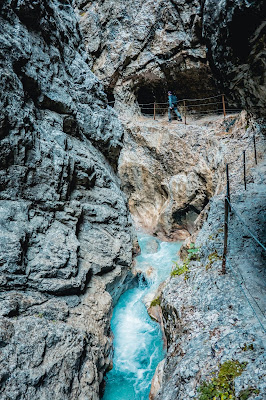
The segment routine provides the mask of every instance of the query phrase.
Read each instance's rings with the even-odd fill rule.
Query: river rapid
[[[164,355],[162,332],[159,325],[151,319],[143,302],[144,298],[151,293],[156,291],[161,282],[165,280],[170,274],[172,266],[174,261],[178,260],[178,251],[181,246],[182,242],[163,242],[149,235],[138,232],[138,239],[141,250],[141,254],[136,257],[136,269],[143,272],[148,278],[140,281],[138,286],[125,292],[120,298],[114,309],[111,325],[114,336],[114,349],[113,368],[107,375],[105,392],[103,400],[148,400],[151,383],[155,370],[159,362],[163,359]]]

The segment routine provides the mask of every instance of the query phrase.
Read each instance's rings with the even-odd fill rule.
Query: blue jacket
[[[169,107],[176,107],[177,106],[175,101],[175,104],[173,100],[174,95],[169,95],[171,96],[168,96]]]

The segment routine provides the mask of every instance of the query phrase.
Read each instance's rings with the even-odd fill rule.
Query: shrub
[[[231,399],[234,400],[236,399],[235,394],[234,379],[238,376],[240,376],[245,369],[247,364],[246,362],[242,363],[236,360],[228,360],[221,365],[217,377],[212,378],[210,382],[203,381],[198,390],[200,393],[198,400],[227,400]]]
[[[189,275],[189,264],[187,260],[187,258],[181,266],[177,263],[178,262],[173,261],[175,265],[174,269],[172,270],[171,275],[172,277],[177,276],[181,276],[179,275],[185,274],[185,280],[188,279]]]

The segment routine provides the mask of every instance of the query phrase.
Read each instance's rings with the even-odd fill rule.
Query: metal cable
[[[220,94],[215,96],[209,97],[198,99],[185,99],[179,100],[179,102],[182,101],[193,101],[206,100],[215,98],[220,97],[224,94]]]
[[[191,107],[189,106],[195,107],[199,107],[209,105],[214,105],[218,104],[221,105],[221,102],[214,102],[212,103],[207,103],[196,105],[194,105],[186,104],[186,107]]]
[[[227,264],[232,272],[234,276],[236,281],[244,295],[248,302],[252,310],[258,321],[265,333],[266,333],[266,328],[265,330],[264,326],[260,320],[255,310],[247,296],[241,284],[238,280],[237,276],[234,271],[232,266],[229,261],[227,257],[226,258]],[[252,295],[251,297],[253,297]]]
[[[220,97],[223,95],[221,94],[219,95],[218,95],[210,97],[203,98],[197,99],[186,99],[178,100],[177,102],[179,103],[185,101],[198,101],[211,99],[215,98]],[[153,105],[154,103],[160,105],[168,104],[168,102],[160,103],[154,102],[150,102],[152,103],[138,103],[139,106],[149,105]]]
[[[250,230],[245,222],[235,209],[232,205],[230,201],[226,195],[226,197],[227,201],[231,208],[231,210],[233,210],[235,214],[240,220],[242,223],[246,228],[249,233],[253,238],[264,250],[265,251],[266,251],[266,247],[260,242]]]
[[[261,312],[261,313],[265,318],[265,314],[264,310],[261,309],[258,303],[255,298],[256,297],[253,297],[246,285],[246,283],[242,274],[240,270],[236,264],[236,268],[238,272],[241,277],[242,281],[241,283],[243,283],[245,287],[245,288],[256,304],[258,308]]]

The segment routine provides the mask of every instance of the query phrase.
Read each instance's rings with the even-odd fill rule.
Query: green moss
[[[225,400],[229,399],[236,400],[235,394],[234,379],[242,374],[246,367],[247,363],[241,363],[236,360],[228,360],[220,366],[220,369],[217,377],[212,378],[210,382],[203,381],[198,390],[200,394],[197,400]]]
[[[150,307],[153,307],[159,305],[159,307],[161,303],[161,299],[159,295],[158,297],[153,300],[150,304]]]
[[[216,250],[212,253],[210,255],[209,253],[208,260],[211,262],[215,262],[213,261],[221,260],[222,258],[222,256],[219,256]]]
[[[248,398],[254,394],[259,394],[260,392],[260,390],[253,387],[248,387],[248,388],[241,391],[239,395],[239,400],[245,400],[250,399]]]

